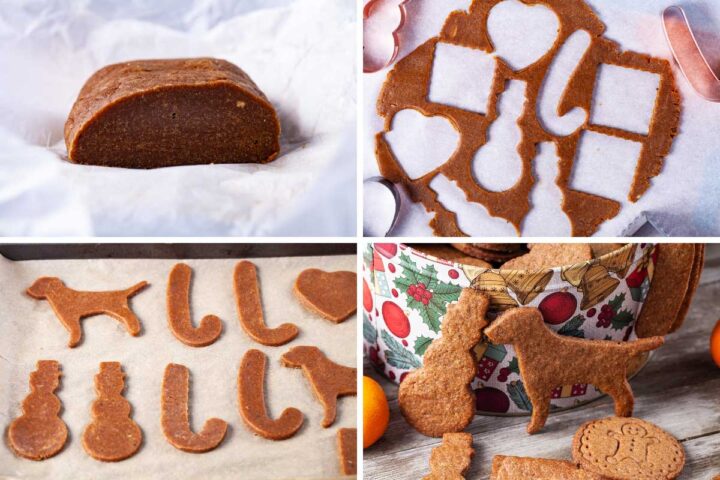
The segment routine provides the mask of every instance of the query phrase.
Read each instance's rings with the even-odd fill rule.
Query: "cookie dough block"
[[[144,60],[125,62],[104,67],[91,76],[81,90],[65,125],[65,139],[70,161],[81,164],[144,169],[169,166],[220,163],[268,163],[278,155],[280,126],[276,112],[265,96],[244,71],[227,61],[211,58]]]

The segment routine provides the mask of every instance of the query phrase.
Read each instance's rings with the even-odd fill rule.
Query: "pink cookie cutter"
[[[399,18],[392,31],[384,34],[382,43],[383,47],[378,49],[384,52],[389,52],[383,60],[377,60],[377,53],[368,42],[367,34],[364,31],[363,50],[363,73],[371,73],[379,71],[393,63],[397,57],[399,51],[400,45],[399,33],[405,24],[407,16],[406,5],[410,0],[368,0],[365,5],[363,11],[363,18],[364,24],[367,24],[367,20],[375,14],[388,14],[392,9],[378,7],[386,7],[387,2],[397,2],[397,9],[399,13]]]
[[[720,102],[720,80],[713,70],[699,45],[690,25],[684,10],[678,6],[670,6],[662,14],[665,33],[673,55],[682,73],[696,92],[706,99],[713,102]]]

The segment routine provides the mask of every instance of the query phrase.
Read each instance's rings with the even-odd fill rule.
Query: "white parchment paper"
[[[294,235],[298,227],[292,218],[305,216],[303,235],[353,235],[355,231],[355,3],[351,0],[143,0],[128,2],[89,0],[79,1],[14,0],[0,4],[0,234],[44,236],[70,235],[97,236],[193,236]],[[146,171],[80,166],[67,162],[63,134],[64,122],[82,85],[93,72],[107,64],[136,59],[190,57],[213,56],[233,62],[249,74],[277,108],[282,124],[281,156],[269,165],[223,165],[175,167]]]
[[[693,91],[677,67],[672,64],[683,99],[683,110],[679,134],[674,143],[661,174],[652,181],[652,186],[637,203],[630,203],[624,198],[620,215],[602,225],[597,235],[614,236],[632,234],[649,223],[657,233],[676,236],[715,236],[720,234],[720,215],[716,207],[720,201],[720,183],[717,173],[720,169],[720,138],[717,133],[720,117],[720,104],[707,102]],[[661,13],[668,5],[684,6],[702,45],[709,53],[711,64],[720,68],[720,3],[714,0],[679,1],[675,0],[586,0],[607,26],[605,36],[619,43],[623,49],[646,53],[673,61],[663,32]],[[550,172],[541,181],[540,188],[530,194],[534,207],[526,220],[523,234],[536,236],[569,234],[569,223],[560,208],[561,198],[555,188],[552,173],[558,168],[553,164],[554,150],[543,145],[533,167],[537,170]],[[401,42],[400,58],[404,57],[429,38],[439,34],[447,16],[452,10],[469,8],[471,0],[450,0],[439,2],[428,0],[413,0],[407,4],[408,22],[400,34]],[[374,135],[383,129],[383,119],[376,114],[377,98],[389,68],[376,73],[364,75],[364,178],[378,175]],[[408,200],[403,206],[397,227],[391,234],[406,236],[433,234],[427,223],[432,217],[420,204],[413,204]],[[469,234],[509,236],[515,235],[514,228],[502,219],[489,217],[483,207],[476,207],[474,216],[465,229]],[[521,48],[527,34],[547,26],[506,17],[503,31],[518,32]],[[421,156],[428,151],[427,144],[443,140],[430,129],[415,133],[414,140],[418,145],[416,155]],[[596,171],[592,181],[600,185],[614,185],[618,183],[618,169],[609,167]],[[617,118],[633,118],[637,114],[632,103],[611,105]],[[465,87],[469,93],[478,85],[478,79],[464,74],[466,67],[458,64],[455,73],[465,80]],[[459,195],[453,202],[467,203],[458,188]],[[494,129],[494,135],[513,135],[512,131],[501,132]]]
[[[232,478],[255,479],[340,476],[336,445],[337,428],[356,426],[356,397],[340,398],[336,423],[328,429],[320,427],[323,411],[300,370],[283,367],[278,358],[296,345],[316,345],[332,360],[351,367],[356,364],[356,317],[335,325],[303,310],[291,291],[296,276],[305,268],[355,271],[355,256],[342,256],[269,258],[249,259],[257,265],[266,323],[271,327],[290,321],[299,326],[301,334],[286,346],[266,347],[251,341],[239,326],[232,285],[233,260],[186,260],[194,271],[191,300],[194,323],[210,312],[223,319],[224,332],[214,344],[201,348],[188,347],[176,339],[167,327],[165,300],[167,277],[176,260],[61,260],[13,262],[0,257],[0,419],[3,431],[21,411],[20,405],[29,390],[28,379],[38,359],[55,359],[61,363],[63,375],[57,394],[63,404],[62,418],[69,428],[69,439],[62,453],[39,463],[14,456],[4,440],[0,446],[0,478],[98,479],[133,478],[173,479],[178,478]],[[86,455],[81,443],[82,431],[90,420],[90,409],[95,396],[93,382],[101,361],[120,361],[127,376],[125,395],[133,407],[132,417],[143,430],[144,442],[137,455],[118,463],[102,463]],[[37,277],[58,276],[75,289],[107,290],[124,288],[144,279],[152,285],[131,299],[131,306],[141,320],[143,330],[139,337],[131,337],[117,321],[102,315],[83,320],[84,341],[74,349],[67,348],[68,335],[46,302],[35,300],[22,293]],[[217,449],[203,454],[189,454],[176,449],[166,441],[160,426],[160,396],[164,367],[171,362],[183,364],[190,370],[190,401],[191,427],[198,432],[207,418],[218,417],[229,423],[227,436]],[[302,411],[306,420],[300,431],[288,440],[276,442],[252,435],[239,416],[237,404],[237,372],[243,353],[254,347],[268,355],[266,394],[270,415],[276,418],[285,407],[296,407]]]

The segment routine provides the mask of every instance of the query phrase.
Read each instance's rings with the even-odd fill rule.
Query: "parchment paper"
[[[327,429],[320,426],[323,411],[300,370],[283,367],[278,358],[294,345],[316,345],[332,360],[347,366],[356,365],[356,318],[335,325],[303,310],[291,291],[296,276],[305,268],[356,271],[355,256],[267,258],[249,259],[257,265],[266,322],[272,327],[290,320],[302,330],[297,338],[283,347],[266,347],[252,342],[241,329],[236,312],[232,283],[234,260],[187,260],[194,271],[191,300],[194,323],[210,312],[223,319],[224,332],[214,344],[201,348],[187,347],[175,338],[167,327],[165,300],[167,277],[176,260],[62,260],[13,262],[0,257],[0,420],[5,437],[0,448],[0,478],[51,478],[56,479],[109,478],[233,478],[254,479],[340,476],[336,448],[336,429],[356,426],[356,397],[345,397],[339,400],[337,422]],[[20,405],[28,391],[28,376],[39,359],[55,359],[61,363],[63,374],[58,395],[64,406],[61,416],[71,432],[64,450],[56,456],[39,463],[15,457],[5,441],[8,424],[21,412]],[[90,408],[95,396],[93,382],[101,361],[120,361],[127,376],[125,396],[133,406],[132,417],[143,430],[144,442],[137,455],[118,463],[103,463],[88,456],[81,445],[81,435],[90,418]],[[75,289],[95,290],[120,289],[146,279],[152,286],[131,299],[131,306],[141,320],[143,329],[139,337],[131,337],[118,322],[104,315],[83,320],[84,341],[74,349],[67,348],[68,335],[46,302],[34,300],[22,293],[38,276],[58,276]],[[208,418],[217,417],[229,422],[228,435],[219,447],[205,454],[189,454],[176,449],[166,441],[160,426],[160,393],[165,366],[172,361],[189,367],[191,377],[190,396],[191,427],[197,432]],[[305,424],[293,438],[277,442],[255,436],[246,428],[237,410],[237,375],[241,357],[251,347],[268,354],[266,393],[270,415],[276,418],[285,407],[298,407],[305,416]]]
[[[297,235],[298,225],[292,219],[304,216],[303,234],[314,236],[342,236],[355,234],[355,111],[355,3],[351,0],[168,0],[55,2],[18,0],[0,4],[0,234],[8,236],[194,236]],[[268,165],[224,165],[173,167],[146,171],[80,166],[67,162],[62,126],[82,85],[94,71],[108,64],[135,59],[191,57],[213,56],[233,62],[249,74],[277,109],[281,120],[281,156]],[[323,201],[307,201],[322,196]]]
[[[632,204],[625,199],[619,216],[603,224],[596,235],[617,236],[632,234],[649,222],[660,234],[676,236],[715,236],[720,234],[720,217],[716,206],[720,200],[720,184],[717,173],[720,169],[720,137],[716,134],[720,110],[720,104],[705,101],[693,91],[674,63],[674,73],[683,98],[683,111],[679,134],[674,143],[661,174],[652,180],[652,186],[639,202]],[[673,61],[664,34],[660,15],[664,8],[676,4],[685,7],[702,45],[710,54],[710,62],[717,68],[720,64],[720,3],[714,0],[679,1],[675,0],[586,0],[607,27],[605,36],[619,43],[623,49],[646,53]],[[429,38],[439,33],[448,14],[455,9],[468,9],[471,0],[450,0],[439,2],[428,0],[413,0],[407,3],[408,22],[400,34],[401,48],[398,58],[403,58]],[[378,175],[374,135],[383,129],[382,119],[376,113],[377,97],[389,68],[364,76],[364,126],[363,133],[365,178]],[[525,225],[531,235],[565,235],[569,232],[567,220],[559,207],[561,198],[553,193],[552,177],[543,184],[542,196],[552,202],[542,202],[541,208],[531,210],[532,222]],[[427,223],[433,217],[419,204],[413,204],[406,198],[397,227],[391,234],[398,236],[433,235]],[[479,209],[472,226],[474,231],[488,235],[515,236],[514,228],[501,219],[489,217],[484,210]],[[617,181],[611,167],[596,172],[595,181],[600,184]],[[508,19],[507,31],[531,31],[541,26],[528,23],[518,23]],[[613,105],[619,116],[633,117],[635,113],[631,105]],[[429,131],[417,132],[418,144],[425,138],[441,141]],[[536,170],[547,164],[549,150],[542,150],[544,160],[535,162]],[[477,79],[466,75],[466,88],[470,91],[478,83]],[[458,64],[457,71],[462,78],[463,66]],[[425,150],[416,152],[422,156]]]

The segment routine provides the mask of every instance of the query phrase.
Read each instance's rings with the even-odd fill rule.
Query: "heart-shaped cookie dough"
[[[502,59],[515,71],[519,71],[534,63],[545,55],[555,43],[559,30],[559,19],[553,10],[543,5],[528,5],[516,0],[506,0],[493,7],[489,14],[488,21],[488,29],[495,52]]]
[[[294,293],[305,308],[335,323],[341,323],[355,312],[357,307],[356,299],[357,283],[357,276],[355,272],[345,271],[328,272],[313,268],[302,271],[297,278],[294,287]]]

